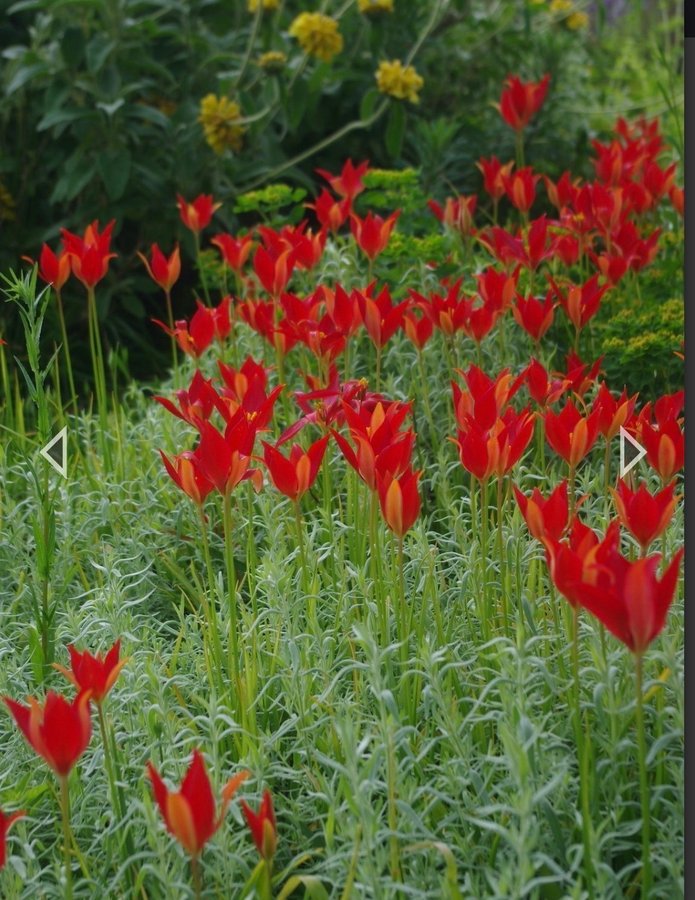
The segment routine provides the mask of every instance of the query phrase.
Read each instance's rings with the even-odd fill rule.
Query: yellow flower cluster
[[[0,221],[16,221],[16,206],[14,198],[4,184],[0,179]]]
[[[279,0],[260,0],[260,5],[264,11],[271,11],[279,9]],[[254,13],[257,12],[259,5],[259,0],[247,0],[247,8],[250,13]]]
[[[304,12],[296,17],[289,28],[289,34],[297,39],[304,52],[323,61],[328,62],[343,49],[343,38],[338,29],[338,22],[331,17],[318,13],[312,13]]]
[[[571,30],[581,30],[587,28],[589,24],[589,17],[586,12],[576,11],[569,15],[565,22],[566,26]]]
[[[358,8],[359,12],[367,15],[378,14],[387,12],[392,13],[394,9],[393,0],[358,0]]]
[[[203,98],[200,105],[200,113],[198,119],[203,128],[206,141],[216,154],[220,155],[227,149],[237,152],[241,150],[245,128],[237,122],[241,117],[241,110],[238,104],[226,97],[220,97],[211,93]]]
[[[572,0],[551,0],[550,7],[549,6],[550,12],[558,14],[562,13],[566,13],[572,10],[573,6]]]
[[[418,93],[424,84],[423,78],[418,74],[413,66],[403,66],[399,60],[381,62],[375,74],[378,90],[383,93],[401,100],[408,100],[413,103],[419,103]]]
[[[269,72],[278,72],[283,69],[287,61],[286,54],[280,51],[267,51],[259,56],[258,61],[259,66]]]

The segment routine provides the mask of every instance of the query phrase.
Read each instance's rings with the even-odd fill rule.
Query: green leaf
[[[359,115],[361,120],[364,121],[370,118],[373,113],[380,96],[380,92],[375,88],[370,88],[364,95],[361,101]]]
[[[6,88],[6,95],[10,96],[34,78],[40,75],[49,73],[49,65],[45,62],[40,62],[21,67],[9,81]]]
[[[102,34],[97,34],[91,39],[86,48],[86,57],[87,69],[93,75],[99,72],[115,47],[115,42]]]
[[[61,42],[61,53],[67,66],[73,68],[77,68],[83,60],[85,52],[85,43],[83,31],[77,27],[68,27],[64,33]]]
[[[394,161],[399,157],[401,150],[405,130],[406,118],[405,108],[402,102],[394,102],[391,106],[385,133],[385,144],[387,152]]]
[[[129,151],[125,148],[105,151],[99,155],[97,162],[98,171],[110,200],[115,201],[122,197],[129,179],[131,168],[131,157]]]
[[[45,131],[57,125],[62,125],[82,119],[88,118],[94,114],[91,111],[83,108],[56,108],[51,110],[41,118],[36,127],[37,131]]]

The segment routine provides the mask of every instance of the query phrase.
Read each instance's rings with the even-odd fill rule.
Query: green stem
[[[589,775],[586,765],[587,744],[582,723],[580,685],[579,654],[579,606],[572,606],[572,657],[575,736],[578,752],[580,787],[580,798],[582,817],[582,828],[584,875],[590,899],[594,897],[593,882],[593,870],[591,854],[591,824],[589,802]]]
[[[636,668],[636,721],[638,745],[642,831],[642,873],[641,896],[645,900],[650,897],[652,882],[652,869],[650,847],[650,798],[648,777],[643,698],[643,653],[637,653],[635,658]]]
[[[223,520],[228,597],[229,617],[229,636],[228,663],[229,677],[236,692],[239,688],[238,631],[238,618],[235,565],[232,538],[232,529],[231,494],[228,490],[224,495],[223,508]]]
[[[502,601],[503,621],[505,632],[508,632],[509,624],[508,606],[506,586],[506,570],[505,551],[503,539],[502,526],[504,509],[503,492],[503,479],[498,476],[497,483],[497,548],[500,570],[500,582]]]
[[[308,593],[309,587],[309,580],[308,576],[304,529],[299,499],[294,502],[295,516],[295,522],[297,535],[297,539],[300,552],[301,576],[301,587],[304,594]]]
[[[173,310],[170,291],[168,288],[165,292],[168,324],[172,333],[170,337],[172,358],[172,371],[174,379],[174,384],[177,389],[180,386],[179,377],[176,339],[173,334],[174,328]]]
[[[193,891],[195,900],[199,900],[202,896],[202,878],[200,864],[198,856],[191,856],[191,875],[193,886]]]
[[[71,848],[70,811],[69,801],[68,778],[67,774],[59,777],[60,785],[60,798],[64,851],[65,877],[65,900],[72,900],[73,893],[72,884],[71,857]]]
[[[61,291],[57,289],[55,290],[62,341],[68,379],[68,383],[71,396],[70,400],[75,416],[77,413],[77,396],[74,381],[72,365],[67,333],[62,300]]]
[[[201,254],[200,233],[196,231],[194,232],[196,265],[201,280],[201,284],[205,298],[206,305],[210,308],[211,304],[204,266],[201,265]]]

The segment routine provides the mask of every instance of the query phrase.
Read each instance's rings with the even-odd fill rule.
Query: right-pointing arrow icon
[[[620,427],[620,477],[623,479],[646,454],[647,450],[635,440],[624,427]]]

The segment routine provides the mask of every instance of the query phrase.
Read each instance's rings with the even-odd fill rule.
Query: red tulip
[[[209,422],[201,422],[197,425],[200,432],[200,442],[190,457],[198,474],[203,479],[202,484],[210,481],[223,496],[228,495],[241,481],[250,479],[257,491],[262,487],[261,471],[249,468],[256,434],[255,424],[240,412],[226,425],[223,435]],[[200,484],[196,478],[196,485]]]
[[[208,420],[216,408],[224,415],[225,407],[213,385],[211,379],[205,379],[199,369],[196,369],[188,389],[182,389],[175,392],[178,407],[167,398],[158,395],[153,398],[176,417],[194,426],[195,427],[200,419]]]
[[[253,811],[245,801],[241,800],[241,806],[253,839],[259,853],[266,862],[270,862],[275,854],[277,843],[277,829],[271,793],[266,789],[257,813]]]
[[[68,279],[71,271],[70,256],[66,250],[61,250],[57,255],[52,251],[48,245],[44,243],[40,252],[38,274],[41,279],[52,286],[56,291],[60,291]]]
[[[563,480],[550,494],[546,500],[538,489],[534,488],[530,497],[526,497],[514,484],[514,491],[517,502],[531,534],[535,538],[541,541],[548,539],[555,541],[559,541],[567,530],[569,518],[568,493],[567,481]]]
[[[109,260],[117,255],[110,252],[110,242],[115,220],[111,220],[105,227],[102,232],[99,232],[99,223],[95,219],[85,230],[83,238],[63,228],[61,233],[66,252],[70,259],[70,264],[72,271],[88,290],[93,288],[107,273]]]
[[[541,409],[545,409],[549,405],[557,401],[567,389],[570,383],[567,379],[550,379],[547,371],[538,360],[533,357],[524,374],[526,383],[530,396]]]
[[[474,218],[477,202],[477,195],[464,196],[460,195],[456,197],[447,197],[443,208],[437,201],[428,200],[427,205],[439,221],[447,227],[458,232],[464,237],[470,235],[474,232]]]
[[[337,200],[324,188],[313,204],[305,204],[307,208],[313,209],[319,222],[322,227],[335,233],[341,228],[351,211],[350,199]]]
[[[480,170],[483,175],[484,189],[494,201],[499,201],[505,192],[505,180],[510,174],[514,166],[514,161],[503,164],[494,156],[489,159],[482,158],[476,163],[476,167]]]
[[[178,243],[168,258],[164,255],[156,243],[151,246],[151,263],[140,251],[138,254],[145,266],[150,276],[164,291],[168,292],[179,278],[181,267]]]
[[[188,323],[184,320],[177,320],[173,329],[156,318],[152,320],[168,334],[174,337],[183,352],[198,359],[216,338],[220,342],[228,336],[231,330],[230,307],[232,298],[225,296],[217,307],[207,307],[197,300],[197,309]]]
[[[669,482],[684,465],[684,434],[677,420],[673,418],[666,421],[661,425],[652,426],[647,424],[640,431],[640,439],[647,452],[647,460],[659,474],[664,483]]]
[[[568,537],[561,541],[553,540],[549,535],[542,538],[546,551],[546,559],[553,582],[558,590],[575,609],[582,604],[582,586],[606,579],[603,564],[617,550],[620,538],[619,527],[617,521],[611,522],[602,541],[596,534],[576,517],[572,522]]]
[[[148,761],[147,770],[152,784],[155,800],[168,830],[191,856],[198,857],[205,845],[220,827],[227,809],[238,788],[251,774],[247,771],[241,771],[226,783],[222,791],[222,801],[218,814],[211,785],[201,753],[196,748],[193,752],[192,760],[178,792],[169,791],[153,764]]]
[[[451,382],[456,420],[459,428],[466,431],[468,419],[474,420],[477,426],[486,431],[492,429],[507,403],[515,394],[523,382],[525,373],[514,381],[509,369],[504,369],[494,380],[472,363],[466,371],[456,370],[457,374],[465,379],[468,390],[462,390],[458,384]]]
[[[264,289],[273,297],[278,297],[286,287],[292,275],[296,261],[294,249],[285,249],[275,256],[264,247],[259,247],[253,257],[253,268]]]
[[[288,458],[270,444],[263,442],[264,452],[264,461],[274,485],[279,491],[295,502],[299,502],[304,494],[311,488],[318,474],[330,436],[325,435],[312,444],[306,452],[298,443],[293,445]]]
[[[235,237],[226,233],[220,233],[211,239],[210,243],[214,245],[219,249],[223,262],[239,276],[249,256],[253,245],[253,240],[252,236],[248,234]]]
[[[517,293],[516,302],[512,309],[515,320],[529,335],[536,343],[540,341],[553,323],[555,304],[552,294],[548,292],[543,301],[530,295],[527,299]]]
[[[551,75],[547,74],[538,82],[522,82],[518,76],[511,76],[507,78],[500,98],[499,109],[501,115],[507,124],[516,131],[522,131],[542,106],[546,96]]]
[[[48,691],[43,706],[33,697],[27,698],[29,706],[24,706],[7,697],[3,698],[14,719],[27,741],[33,748],[60,777],[66,777],[87,747],[91,736],[90,701],[91,691],[81,691],[72,702],[52,691]]]
[[[352,234],[358,246],[372,262],[387,246],[393,229],[400,214],[400,210],[396,210],[385,219],[369,211],[364,220],[352,212],[350,220]]]
[[[624,526],[636,539],[640,545],[644,555],[652,542],[664,532],[672,517],[678,500],[674,496],[675,484],[670,484],[653,496],[642,481],[637,490],[632,491],[625,482],[621,480],[617,489],[612,491],[619,517]]]
[[[418,318],[411,309],[403,314],[402,327],[407,337],[419,351],[422,351],[432,336],[434,326],[431,318],[426,315],[422,315]]]
[[[594,564],[584,571],[580,580],[568,586],[580,604],[595,616],[636,655],[641,655],[661,632],[665,624],[667,614],[674,597],[678,579],[680,563],[684,553],[682,548],[676,554],[659,581],[657,574],[661,555],[650,556],[631,562],[615,550],[599,563]]]
[[[568,463],[571,468],[575,468],[592,448],[598,436],[598,411],[594,411],[585,417],[577,409],[573,401],[569,400],[559,414],[547,409],[544,417],[546,437],[550,447]]]
[[[26,815],[25,811],[18,811],[7,816],[2,809],[0,811],[0,871],[4,868],[6,861],[6,843],[8,831],[14,822]]]
[[[607,440],[611,440],[619,434],[621,427],[625,426],[632,417],[638,394],[628,398],[625,388],[619,398],[615,399],[604,382],[602,382],[595,398],[592,409],[598,411],[598,430]]]
[[[599,286],[597,273],[582,285],[569,284],[566,293],[557,285],[553,279],[549,279],[556,298],[559,302],[578,333],[598,312],[602,298],[608,289],[608,285]]]
[[[186,201],[181,195],[177,194],[177,205],[181,220],[185,226],[187,228],[197,235],[210,224],[214,212],[222,206],[221,202],[214,202],[212,195],[205,195],[201,194],[192,201]]]
[[[396,535],[401,540],[418,518],[421,503],[418,488],[418,483],[421,473],[409,469],[396,478],[390,475],[377,476],[377,488],[382,514],[387,525]]]
[[[115,683],[121,670],[128,661],[128,658],[119,659],[120,651],[120,638],[103,657],[101,654],[93,655],[88,651],[78,652],[73,645],[67,645],[71,663],[71,670],[55,663],[53,667],[60,672],[81,692],[89,691],[92,699],[96,704],[101,704]]]
[[[160,455],[169,475],[177,486],[187,494],[198,506],[202,506],[206,498],[215,486],[203,473],[193,452],[187,451],[176,456],[171,460],[160,450]]]
[[[533,173],[532,167],[526,167],[512,173],[504,178],[504,188],[508,198],[517,209],[524,214],[528,214],[535,200],[536,194],[536,185],[540,177],[539,175]]]
[[[365,161],[355,166],[349,158],[344,165],[340,175],[335,176],[323,169],[316,169],[316,172],[326,180],[335,193],[344,198],[351,201],[360,193],[364,190],[363,177],[369,169],[369,162]]]
[[[383,348],[397,330],[401,327],[404,311],[408,305],[408,300],[395,305],[394,306],[388,286],[385,285],[376,297],[372,297],[370,287],[364,292],[357,290],[355,294],[363,324],[370,338],[376,347]]]

